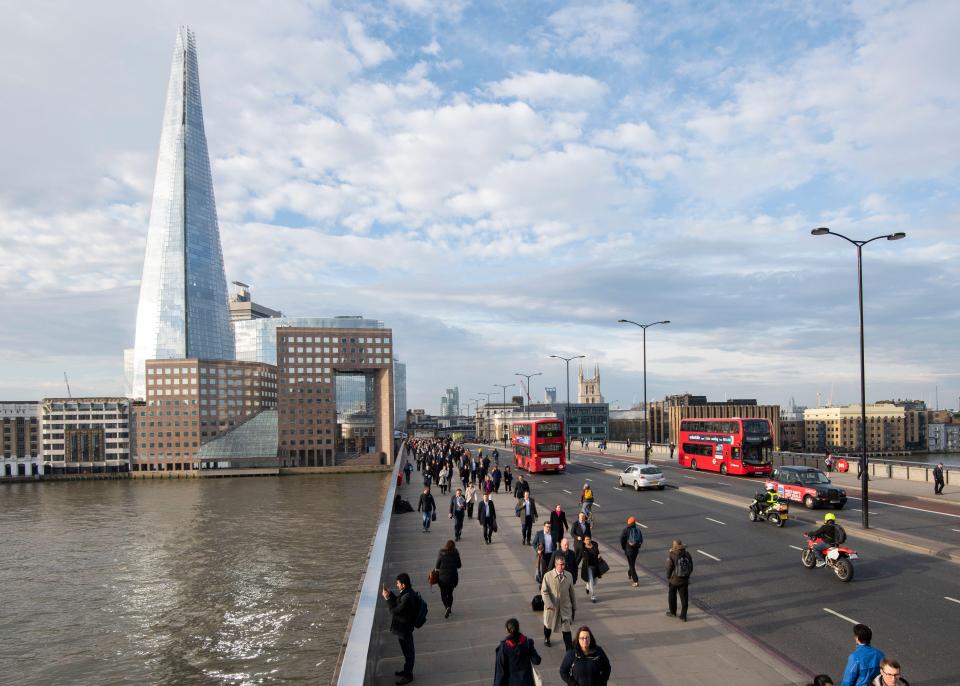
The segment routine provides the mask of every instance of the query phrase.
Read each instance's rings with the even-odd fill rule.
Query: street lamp
[[[669,324],[670,320],[663,320],[642,324],[631,320],[621,319],[617,323],[625,323],[632,324],[641,328],[643,332],[643,379],[644,401],[644,443],[645,447],[644,456],[644,464],[649,463],[650,449],[651,451],[649,432],[649,409],[647,399],[646,349],[645,344],[647,328],[659,324]]]
[[[500,384],[492,384],[495,386],[501,388],[503,392],[503,396],[502,415],[504,422],[504,430],[506,427],[506,389],[511,387],[515,387],[517,385],[515,384],[504,385]],[[504,437],[504,445],[506,448],[506,434]]]
[[[490,418],[490,411],[488,406],[485,411],[484,430],[484,438],[489,438],[489,432],[488,421]],[[478,392],[478,395],[485,396],[486,400],[486,406],[490,405],[490,396],[494,395],[494,392]]]
[[[861,407],[861,462],[862,528],[869,528],[868,495],[868,469],[865,388],[864,322],[863,299],[862,254],[862,247],[871,242],[882,239],[891,241],[903,239],[907,235],[903,232],[896,232],[891,234],[876,236],[867,240],[855,240],[841,234],[832,231],[826,227],[820,227],[812,230],[811,234],[816,236],[827,235],[833,235],[843,239],[854,245],[857,249],[859,322]]]
[[[569,421],[570,387],[569,362],[575,359],[585,358],[585,355],[580,355],[569,357],[565,357],[557,355],[550,355],[549,357],[564,361],[566,365],[566,400],[564,421],[567,449],[567,463],[571,463],[571,454],[570,437]]]
[[[526,378],[526,382],[527,408],[526,406],[527,413],[527,417],[529,418],[530,391],[530,380],[532,377],[542,375],[541,371],[533,374],[515,373],[516,376],[520,376]]]

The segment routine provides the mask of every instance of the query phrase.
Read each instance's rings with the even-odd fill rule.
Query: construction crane
[[[70,388],[68,379],[67,374],[68,373],[64,372],[64,378],[68,394],[68,398],[72,398],[72,394]]]

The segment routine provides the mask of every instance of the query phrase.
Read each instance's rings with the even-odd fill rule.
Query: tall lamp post
[[[649,463],[650,452],[651,448],[649,432],[649,409],[647,399],[647,382],[646,359],[646,347],[645,345],[647,328],[659,324],[669,324],[670,320],[663,320],[642,324],[631,320],[621,319],[617,323],[628,323],[640,327],[643,332],[643,381],[644,403],[644,464]]]
[[[569,365],[570,361],[587,357],[584,355],[580,355],[569,357],[565,357],[557,355],[550,355],[549,357],[564,361],[566,366],[566,400],[564,421],[567,449],[567,463],[571,463],[571,447],[569,423],[570,387]]]
[[[533,374],[515,373],[516,376],[524,377],[526,380],[526,393],[527,399],[526,410],[527,417],[529,418],[530,391],[530,381],[532,377],[542,375],[541,371]]]
[[[502,414],[504,422],[504,428],[506,428],[506,389],[511,387],[515,387],[517,385],[515,384],[504,385],[500,384],[493,384],[494,386],[502,389],[503,393],[503,397]],[[504,438],[504,446],[506,446],[506,435]]]
[[[490,412],[489,407],[486,408],[484,423],[484,437],[489,439],[489,428],[488,423]],[[490,402],[490,396],[494,395],[494,392],[478,392],[478,395],[485,397],[486,401],[486,406],[489,406]]]
[[[867,431],[866,426],[864,328],[862,261],[862,246],[877,240],[884,239],[891,241],[898,240],[906,237],[905,232],[896,232],[891,234],[876,236],[867,240],[856,240],[832,231],[825,226],[811,230],[811,234],[816,236],[831,235],[841,238],[854,245],[857,251],[857,263],[859,318],[860,372],[861,407],[861,462],[862,528],[869,528]]]

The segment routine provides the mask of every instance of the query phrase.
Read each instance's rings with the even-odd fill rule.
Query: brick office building
[[[199,469],[203,466],[198,458],[201,446],[233,430],[265,410],[275,410],[277,401],[277,368],[266,363],[225,360],[167,359],[146,361],[146,401],[133,407],[133,471],[179,471]]]
[[[337,374],[361,374],[373,378],[373,408],[368,408],[373,414],[375,450],[387,465],[393,462],[393,424],[394,416],[392,330],[384,328],[328,328],[281,326],[276,329],[278,431],[280,466],[333,466],[336,454],[337,424],[336,380]]]

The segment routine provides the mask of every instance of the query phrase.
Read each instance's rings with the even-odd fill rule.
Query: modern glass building
[[[293,317],[262,318],[233,322],[236,345],[236,359],[244,361],[264,362],[277,365],[276,330],[280,327],[316,328],[384,328],[384,322],[357,316],[340,316],[329,318]]]
[[[195,38],[190,30],[182,26],[178,31],[164,110],[153,197],[137,314],[136,337],[133,359],[133,396],[143,398],[145,393],[145,361],[151,359],[234,359],[234,341],[228,305],[227,290],[209,158],[203,122]]]
[[[406,364],[394,358],[393,368],[394,396],[395,428],[403,430],[406,425],[407,402],[406,381]]]

